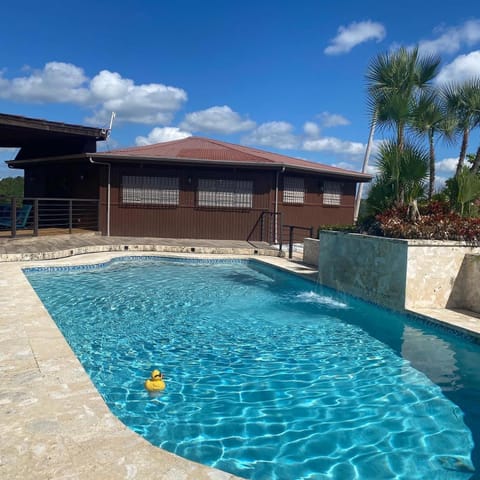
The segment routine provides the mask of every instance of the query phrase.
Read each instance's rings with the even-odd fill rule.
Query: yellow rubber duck
[[[146,390],[151,391],[149,392],[161,391],[165,389],[166,385],[163,379],[163,375],[159,370],[155,369],[156,370],[153,370],[151,374],[151,378],[146,380],[144,385],[145,385]]]

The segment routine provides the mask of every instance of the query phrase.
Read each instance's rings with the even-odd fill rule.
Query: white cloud
[[[87,102],[89,98],[89,93],[88,88],[85,88],[85,84],[88,79],[85,75],[83,69],[69,63],[55,62],[50,62],[45,64],[44,68],[40,70],[31,70],[31,73],[27,76],[13,78],[11,80],[4,78],[3,73],[0,73],[0,98],[23,102],[54,103],[77,103],[81,104]]]
[[[165,142],[169,141],[182,139],[188,137],[192,135],[190,132],[184,131],[176,127],[156,127],[146,137],[142,136],[137,136],[135,142],[137,146],[142,146]]]
[[[458,56],[450,63],[443,67],[436,78],[436,83],[440,84],[452,82],[461,82],[476,77],[480,77],[480,50],[473,51],[468,54]]]
[[[322,126],[327,127],[343,126],[351,124],[350,123],[350,121],[341,115],[339,114],[334,114],[327,112],[322,112],[322,113],[318,115],[321,120],[322,124]]]
[[[419,48],[422,53],[431,53],[435,54],[446,53],[455,53],[464,45],[470,47],[480,42],[480,20],[475,19],[464,22],[461,26],[447,27],[449,28],[442,27],[436,30],[441,34],[438,37],[432,40],[423,40],[419,42]]]
[[[456,171],[456,167],[458,162],[458,158],[447,158],[436,162],[436,171],[448,175],[453,175]]]
[[[342,140],[334,137],[325,137],[317,139],[311,140],[308,139],[303,142],[302,149],[309,151],[320,151],[331,152],[337,154],[343,154],[357,157],[364,154],[366,146],[362,143]]]
[[[317,138],[320,134],[320,128],[316,123],[309,121],[304,123],[303,129],[306,136],[313,138]]]
[[[105,122],[110,117],[110,112],[115,111],[119,120],[147,124],[157,123],[166,124],[172,120],[174,114],[188,98],[186,92],[182,89],[155,83],[135,85],[133,80],[124,78],[116,72],[111,72],[107,70],[103,70],[90,81],[90,88],[94,104],[101,103],[101,108],[93,118],[99,123]]]
[[[355,170],[356,166],[354,164],[347,162],[341,162],[337,163],[331,164],[335,167],[344,169],[349,170]]]
[[[351,49],[360,44],[370,40],[382,41],[385,37],[386,33],[385,27],[380,23],[368,20],[361,22],[354,22],[347,26],[340,26],[336,37],[332,39],[331,43],[324,51],[325,54],[330,55],[335,55],[350,52]]]
[[[184,121],[180,125],[180,127],[188,130],[206,132],[212,132],[225,134],[229,134],[249,130],[255,127],[255,122],[242,117],[226,105],[223,106],[214,106],[204,110],[186,114]]]
[[[298,138],[293,134],[294,127],[289,123],[281,121],[275,121],[262,124],[242,139],[242,143],[273,147],[281,149],[293,149],[299,146]]]
[[[105,124],[110,117],[111,110],[117,112],[117,121],[126,121],[149,124],[156,123],[166,124],[170,122],[174,114],[183,104],[187,99],[187,93],[182,89],[157,83],[144,84],[136,85],[133,80],[122,77],[119,73],[103,70],[90,80],[85,74],[83,69],[72,64],[60,62],[49,62],[40,70],[33,70],[26,68],[30,75],[8,79],[0,71],[0,98],[23,102],[56,103],[72,103],[96,109],[96,114],[86,121],[97,124]]]

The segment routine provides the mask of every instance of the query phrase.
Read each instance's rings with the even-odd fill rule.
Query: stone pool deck
[[[20,270],[27,266],[73,265],[102,262],[117,256],[144,254],[207,257],[214,254],[251,256],[308,278],[316,278],[316,270],[298,261],[291,261],[278,257],[278,252],[261,245],[251,245],[244,242],[185,241],[171,240],[167,243],[151,239],[107,239],[103,237],[82,238],[65,236],[60,238],[17,240],[0,244],[0,479],[104,479],[233,480],[239,477],[186,460],[153,446],[123,425],[109,410],[60,332]],[[480,320],[464,315],[460,312],[452,312],[454,325],[480,336]],[[416,312],[429,317],[440,312]],[[449,323],[448,319],[438,318],[442,322]]]

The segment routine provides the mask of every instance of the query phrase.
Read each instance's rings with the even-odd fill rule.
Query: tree
[[[417,47],[412,49],[402,47],[396,51],[380,54],[374,59],[368,68],[366,75],[368,94],[368,102],[371,119],[371,128],[362,171],[365,172],[368,165],[370,148],[373,141],[373,133],[377,125],[381,128],[393,128],[396,135],[396,143],[399,149],[403,149],[405,142],[405,131],[407,124],[411,121],[417,100],[422,91],[429,91],[433,88],[431,83],[439,71],[440,57],[433,55],[420,55]],[[356,198],[356,212],[360,200],[361,188]]]
[[[458,176],[464,165],[471,130],[480,124],[480,79],[476,78],[460,83],[452,83],[445,86],[441,89],[441,94],[445,101],[448,113],[455,118],[457,131],[461,134],[462,138],[461,146],[455,175]],[[480,164],[480,158],[472,167],[472,171],[478,171]]]
[[[433,55],[420,56],[417,47],[410,50],[403,47],[393,52],[389,52],[379,55],[370,65],[366,75],[369,98],[369,105],[371,118],[376,118],[376,124],[382,128],[394,128],[397,146],[402,150],[405,140],[405,127],[412,119],[414,109],[421,92],[428,92],[432,90],[431,82],[438,73],[440,62],[440,57]]]
[[[418,135],[427,137],[429,148],[429,178],[428,199],[431,200],[434,191],[435,183],[435,164],[436,160],[435,149],[435,137],[438,133],[451,142],[453,138],[455,130],[455,124],[454,119],[447,115],[445,106],[442,104],[441,99],[435,91],[423,91],[420,95],[415,105],[412,113],[411,126],[412,130]]]
[[[20,175],[16,177],[8,177],[0,180],[0,197],[19,197],[19,198],[23,197],[24,187],[24,179]]]
[[[419,217],[417,199],[424,195],[428,178],[429,160],[428,154],[419,146],[405,142],[400,146],[394,141],[387,141],[380,146],[377,163],[379,172],[367,200],[371,211],[380,210],[394,206],[400,207],[407,204],[410,217],[413,221]]]

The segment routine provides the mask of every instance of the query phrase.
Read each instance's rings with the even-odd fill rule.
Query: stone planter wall
[[[303,262],[310,265],[318,266],[319,254],[319,248],[320,244],[318,239],[308,238],[304,238],[303,258]]]
[[[397,310],[423,308],[467,308],[468,301],[465,291],[470,290],[480,283],[474,281],[473,274],[480,280],[480,266],[476,265],[476,270],[464,263],[465,255],[480,254],[480,247],[472,247],[461,242],[450,242],[415,240],[402,240],[336,232],[322,231],[320,235],[319,274],[320,283]]]

